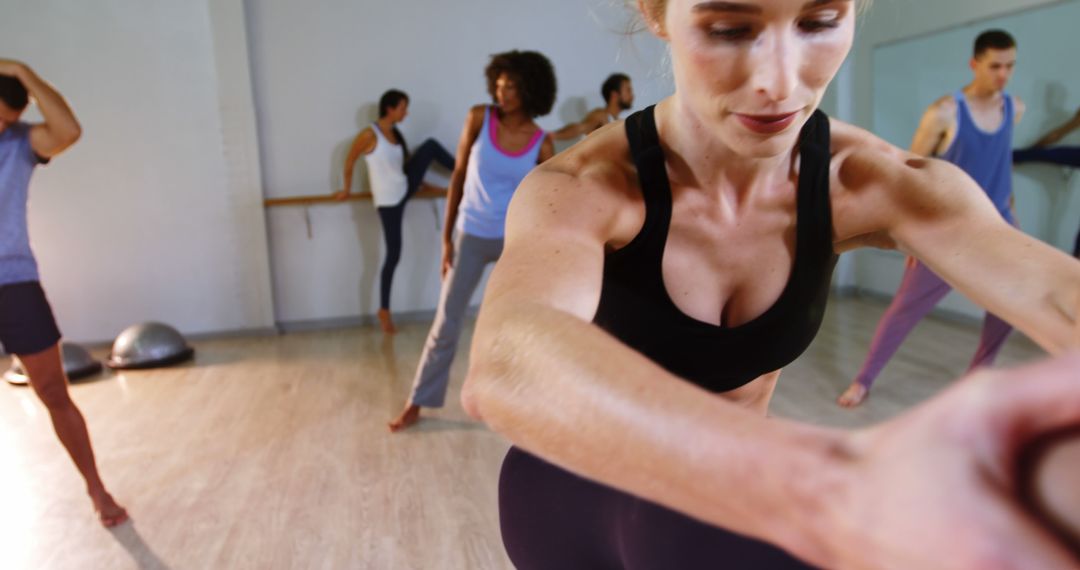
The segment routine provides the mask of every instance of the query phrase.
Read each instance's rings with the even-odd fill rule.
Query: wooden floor
[[[88,569],[337,568],[408,569],[494,569],[511,567],[500,544],[496,503],[496,480],[507,442],[466,417],[456,399],[465,367],[462,358],[455,365],[449,406],[406,434],[390,435],[384,426],[407,396],[426,330],[424,324],[406,325],[396,337],[387,338],[370,328],[197,343],[197,361],[177,368],[110,375],[71,387],[75,399],[87,416],[104,479],[133,515],[133,522],[109,532],[96,523],[76,472],[53,435],[46,413],[28,389],[0,385],[0,568]],[[816,344],[783,375],[771,414],[834,426],[863,426],[885,419],[934,394],[963,371],[977,344],[977,324],[929,319],[922,322],[883,374],[866,406],[850,412],[832,404],[858,368],[884,304],[872,300],[834,299]],[[1030,341],[1014,334],[998,361],[1004,365],[1038,357],[1041,353]]]

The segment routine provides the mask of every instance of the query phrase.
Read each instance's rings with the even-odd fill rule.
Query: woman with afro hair
[[[494,55],[485,71],[488,87],[493,103],[476,105],[469,111],[459,141],[455,166],[448,190],[442,249],[442,286],[436,315],[424,347],[411,395],[400,415],[388,424],[391,431],[398,431],[418,421],[421,407],[443,407],[448,385],[450,368],[455,354],[466,310],[487,265],[497,261],[502,251],[505,221],[508,204],[518,185],[535,166],[554,156],[554,146],[551,136],[543,131],[533,120],[550,112],[556,97],[556,80],[553,66],[545,56],[537,52],[516,50]]]

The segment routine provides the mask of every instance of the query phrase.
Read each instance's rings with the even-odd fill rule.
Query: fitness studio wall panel
[[[265,221],[261,203],[257,147],[241,0],[185,2],[5,0],[5,17],[0,19],[0,54],[27,62],[66,96],[84,127],[82,140],[50,165],[37,171],[31,184],[30,229],[44,284],[66,337],[76,341],[108,341],[128,325],[147,320],[163,320],[187,334],[267,328],[273,325]],[[40,120],[32,108],[25,118]]]
[[[1042,133],[1071,116],[1080,105],[1080,77],[1061,61],[1062,54],[1075,53],[1080,44],[1074,34],[1075,23],[1080,21],[1080,1],[1072,0],[1013,10],[992,18],[976,18],[942,29],[938,28],[873,46],[871,71],[872,99],[869,128],[890,142],[907,149],[923,111],[935,100],[965,85],[972,80],[968,62],[975,37],[983,30],[1000,27],[1014,35],[1019,45],[1017,70],[1007,90],[1027,103],[1027,114],[1014,133],[1015,148],[1031,144]],[[1080,177],[1059,167],[1025,165],[1014,170],[1014,189],[1018,219],[1024,232],[1069,252],[1080,218]],[[856,265],[858,287],[889,296],[894,292],[902,272],[902,256],[893,252],[859,252]],[[942,303],[944,309],[972,316],[981,315],[982,310],[955,292]],[[1077,134],[1064,142],[1078,143]],[[874,14],[875,19],[888,14]]]
[[[610,0],[465,0],[368,1],[324,0],[302,3],[280,0],[250,0],[246,3],[266,197],[327,194],[340,188],[344,157],[355,134],[374,120],[379,94],[394,86],[411,95],[410,115],[400,128],[412,146],[432,135],[453,151],[469,106],[488,101],[483,70],[491,54],[515,48],[539,50],[553,60],[560,88],[554,112],[538,121],[547,130],[581,118],[587,109],[602,105],[599,86],[608,73],[621,70],[634,78],[638,108],[657,101],[672,91],[663,46],[650,36],[625,37],[628,12]],[[383,248],[378,218],[370,202],[312,206],[305,215],[303,208],[272,208],[268,215],[277,319],[281,322],[354,320],[374,314],[378,307],[378,275]],[[443,201],[415,200],[406,208],[404,248],[394,283],[392,309],[399,313],[430,313],[435,307],[439,290],[440,229]],[[365,184],[361,159],[355,190]]]

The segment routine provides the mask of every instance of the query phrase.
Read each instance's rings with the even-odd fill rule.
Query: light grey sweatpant
[[[454,262],[443,281],[438,307],[432,327],[427,338],[415,378],[410,402],[421,407],[440,407],[444,405],[449,379],[450,368],[454,358],[468,305],[487,265],[498,260],[503,249],[503,240],[482,238],[459,232],[455,247]]]

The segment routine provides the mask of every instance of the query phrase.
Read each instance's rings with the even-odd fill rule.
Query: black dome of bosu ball
[[[142,369],[164,367],[186,361],[194,356],[194,349],[188,346],[183,336],[171,326],[158,322],[148,322],[127,327],[114,342],[110,356],[106,362],[107,366],[113,369]]]
[[[101,372],[103,368],[101,362],[94,359],[86,349],[77,344],[63,341],[61,347],[63,369],[69,380],[74,381],[89,377]],[[21,362],[15,356],[11,367],[4,375],[4,379],[9,383],[15,385],[25,385],[29,384],[29,378]]]

